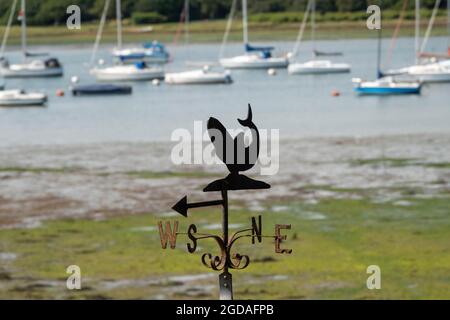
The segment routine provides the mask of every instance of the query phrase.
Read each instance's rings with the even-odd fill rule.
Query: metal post
[[[219,276],[219,292],[220,300],[233,300],[232,281],[232,275],[228,271],[229,259],[230,259],[229,255],[228,246],[228,192],[226,188],[223,188],[221,192],[222,193],[223,207],[223,239],[224,245],[226,249],[226,256],[225,263],[223,271]]]

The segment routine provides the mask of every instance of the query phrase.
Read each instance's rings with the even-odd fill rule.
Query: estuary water
[[[425,85],[421,95],[380,97],[358,96],[352,91],[351,77],[374,79],[376,74],[376,41],[367,39],[350,40],[317,41],[316,48],[323,51],[344,51],[343,57],[331,57],[332,61],[351,62],[352,72],[347,74],[325,75],[288,75],[286,70],[279,70],[275,76],[269,76],[265,70],[251,70],[231,71],[234,83],[230,85],[195,85],[187,86],[153,85],[149,82],[133,82],[133,95],[126,96],[73,97],[69,90],[71,76],[79,76],[81,84],[95,83],[94,79],[89,75],[87,63],[91,54],[91,46],[61,46],[31,47],[30,51],[49,52],[59,58],[64,65],[65,73],[64,78],[46,79],[9,79],[5,81],[7,88],[20,88],[43,91],[50,95],[47,107],[13,108],[0,108],[0,146],[97,143],[102,142],[124,142],[169,141],[174,129],[183,128],[193,131],[194,121],[205,121],[212,115],[231,128],[239,128],[236,118],[246,118],[248,102],[253,106],[254,121],[259,128],[280,129],[281,138],[385,135],[390,134],[450,133],[450,83]],[[188,47],[180,46],[167,46],[175,60],[165,67],[167,73],[191,69],[185,61],[217,61],[220,44],[193,44]],[[401,67],[414,63],[413,50],[414,40],[410,38],[400,38],[388,67]],[[445,52],[448,38],[430,38],[427,51]],[[274,42],[265,44],[276,45],[275,56],[292,50],[293,42]],[[311,59],[311,43],[305,42],[298,57],[299,62]],[[227,46],[225,56],[243,53],[242,44],[234,43]],[[110,62],[111,45],[104,45],[97,56]],[[7,54],[11,61],[20,61],[20,54],[14,48]],[[64,89],[65,97],[56,97],[57,89]],[[334,89],[342,94],[337,98],[330,95]],[[389,45],[387,38],[383,43],[385,50]]]

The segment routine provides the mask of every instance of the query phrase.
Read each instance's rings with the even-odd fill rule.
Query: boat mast
[[[247,0],[242,0],[242,15],[243,33],[243,41],[245,45],[248,44],[248,34],[247,15]]]
[[[230,11],[229,16],[227,22],[226,29],[223,37],[221,46],[219,54],[219,59],[222,59],[226,44],[228,40],[229,35],[231,28],[232,23],[234,14],[235,13],[237,0],[233,0]]]
[[[17,0],[14,0],[11,9],[10,14],[8,18],[7,26],[5,30],[0,49],[0,59],[3,57],[6,46],[7,40],[9,36],[10,31],[12,22],[14,15],[17,3]]]
[[[447,0],[447,19],[448,35],[448,51],[447,55],[450,55],[450,0]]]
[[[189,0],[185,0],[184,5],[184,26],[185,32],[184,36],[185,40],[185,44],[186,46],[189,42],[189,31],[190,13],[190,7]]]
[[[117,33],[117,45],[118,49],[121,49],[122,47],[122,28],[121,5],[121,0],[116,0],[116,15]]]
[[[312,0],[311,17],[311,25],[312,27],[311,32],[311,36],[312,42],[313,50],[314,52],[316,48],[315,43],[315,17],[316,5],[316,1],[314,0]]]
[[[297,37],[292,53],[291,58],[295,57],[298,53],[301,41],[302,41],[304,32],[308,18],[309,14],[311,8],[312,0],[309,0],[304,14],[302,23],[299,30]]]
[[[381,25],[380,28],[378,30],[378,39],[377,58],[377,79],[379,79],[383,77],[383,75],[381,71],[381,59],[382,41],[382,30]]]
[[[21,0],[21,40],[22,50],[24,57],[25,60],[26,58],[27,47],[26,38],[26,9],[25,0]]]
[[[105,2],[103,10],[100,21],[99,27],[97,33],[96,38],[91,56],[90,63],[91,67],[93,65],[95,60],[98,49],[101,39],[103,31],[104,26],[106,21],[106,18],[111,0],[105,0]]]
[[[420,0],[415,0],[415,62],[417,65],[419,61],[419,57],[420,35]]]

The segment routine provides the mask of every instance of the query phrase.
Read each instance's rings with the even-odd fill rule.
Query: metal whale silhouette
[[[220,121],[214,117],[210,117],[207,123],[208,133],[213,144],[217,155],[226,166],[230,173],[226,178],[214,181],[204,188],[204,192],[213,191],[234,190],[257,189],[265,189],[270,188],[270,185],[264,182],[252,179],[239,173],[251,169],[256,163],[259,156],[260,146],[260,137],[258,129],[252,120],[253,116],[250,103],[248,106],[248,114],[246,119],[237,119],[241,125],[250,129],[252,136],[250,145],[245,146],[244,132],[240,132],[234,139]]]

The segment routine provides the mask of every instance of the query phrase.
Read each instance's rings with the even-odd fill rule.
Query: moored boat
[[[4,90],[0,91],[0,106],[37,106],[45,104],[47,100],[47,95],[43,93],[35,92],[29,92],[29,93],[24,90],[16,89],[9,90]]]
[[[196,70],[174,73],[167,73],[165,76],[165,82],[169,84],[222,84],[228,84],[232,83],[231,75],[227,72],[211,72],[208,67],[200,70]]]
[[[151,67],[147,66],[145,62],[139,62],[132,65],[118,65],[107,67],[96,67],[90,70],[91,74],[96,77],[97,80],[102,81],[140,81],[158,79],[164,79],[164,70],[159,67]]]
[[[111,95],[132,94],[132,87],[128,85],[104,84],[87,84],[85,85],[76,85],[71,88],[72,94],[76,96],[87,95]]]
[[[25,0],[21,0],[21,6],[18,17],[21,22],[21,45],[24,58],[24,62],[20,63],[10,64],[7,59],[3,57],[3,54],[10,28],[11,28],[12,20],[17,1],[14,1],[11,10],[2,45],[0,56],[1,59],[0,64],[0,75],[7,78],[12,77],[59,77],[63,75],[63,67],[57,58],[37,59],[37,56],[45,55],[47,54],[31,53],[27,51],[26,20],[26,11]],[[28,57],[36,57],[29,62]]]
[[[157,41],[153,41],[150,43],[145,43],[142,47],[124,48],[118,48],[113,51],[113,57],[123,63],[132,63],[142,61],[149,63],[161,64],[168,63],[170,56],[165,47],[165,46]]]
[[[273,47],[261,47],[251,46],[248,39],[247,12],[247,0],[242,0],[242,11],[243,33],[243,41],[245,50],[245,54],[227,58],[220,58],[219,62],[222,67],[229,69],[259,69],[282,68],[286,68],[289,62],[287,57],[276,57],[272,56]],[[228,35],[231,24],[229,22],[225,34]],[[230,21],[231,23],[232,15],[230,12]],[[232,13],[234,10],[234,6],[232,6]]]
[[[351,79],[354,85],[354,89],[358,94],[367,95],[384,95],[407,94],[420,94],[421,89],[422,85],[420,82],[398,82],[394,80],[390,77],[386,77],[371,81],[364,81],[358,78]]]
[[[288,70],[289,74],[317,74],[338,73],[346,73],[350,72],[351,66],[345,63],[333,63],[328,60],[314,60],[304,63],[293,63],[288,66]]]
[[[295,62],[291,61],[298,55],[298,53],[308,18],[310,12],[311,14],[311,26],[313,50],[314,56],[338,56],[343,54],[340,52],[332,52],[328,53],[319,51],[315,49],[315,31],[316,27],[315,20],[315,0],[309,0],[304,14],[302,23],[300,27],[295,45],[292,51],[289,55],[290,62],[288,68],[288,74],[318,74],[341,73],[345,73],[350,72],[351,66],[347,63],[335,63],[329,60],[318,60],[314,59],[306,62]]]
[[[63,75],[63,69],[58,59],[54,58],[50,58],[46,60],[32,60],[32,61],[20,64],[9,64],[8,60],[3,60],[0,64],[0,75],[6,78],[14,78],[37,77],[59,77]]]

